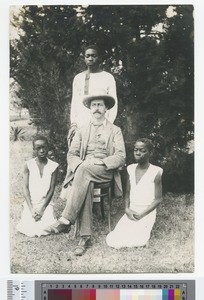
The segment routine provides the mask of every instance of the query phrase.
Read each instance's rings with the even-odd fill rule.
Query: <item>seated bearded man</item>
[[[114,180],[115,193],[122,196],[122,187],[118,168],[124,165],[126,156],[125,151],[125,147],[121,129],[108,121],[105,117],[105,112],[115,105],[115,99],[104,91],[99,90],[92,95],[86,96],[83,101],[84,105],[89,108],[92,118],[87,125],[77,129],[76,133],[71,144],[68,154],[68,169],[64,184],[65,189],[71,183],[71,192],[66,194],[67,201],[66,206],[59,220],[46,230],[51,233],[69,232],[71,225],[75,223],[77,217],[79,221],[79,227],[80,239],[79,244],[75,250],[75,255],[82,255],[86,250],[91,238],[92,216],[92,209],[94,182],[101,183]]]

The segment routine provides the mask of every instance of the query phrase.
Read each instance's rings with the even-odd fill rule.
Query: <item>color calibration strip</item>
[[[187,300],[187,284],[185,283],[160,283],[151,282],[147,283],[142,282],[138,283],[131,282],[127,283],[111,283],[107,284],[95,283],[91,283],[77,283],[67,284],[59,283],[56,285],[51,283],[43,284],[42,287],[42,300]]]
[[[183,281],[179,280],[151,280],[143,281],[145,280],[133,281],[135,280],[127,281],[84,281],[71,281],[35,280],[26,281],[16,280],[7,280],[7,300],[195,300],[195,280],[187,280]]]
[[[150,290],[152,289],[146,290],[108,290],[82,289],[80,290],[75,289],[73,290],[48,290],[48,298],[46,297],[43,299],[54,300],[183,300],[187,298],[183,295],[181,299],[181,289],[176,289]]]

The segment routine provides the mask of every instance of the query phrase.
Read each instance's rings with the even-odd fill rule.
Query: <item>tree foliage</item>
[[[191,166],[188,182],[193,182],[193,158],[188,153],[188,146],[193,137],[194,79],[193,6],[189,5],[180,5],[174,6],[174,14],[168,18],[166,13],[168,6],[162,5],[119,5],[59,6],[23,6],[20,15],[14,19],[13,25],[21,29],[23,33],[20,38],[11,43],[11,75],[16,81],[20,88],[18,92],[23,107],[27,108],[36,125],[47,132],[53,145],[57,145],[58,160],[65,162],[66,149],[66,137],[69,125],[69,116],[73,76],[85,68],[81,54],[83,46],[92,43],[98,44],[103,55],[103,68],[113,72],[117,82],[117,90],[119,102],[119,111],[116,122],[123,130],[128,154],[127,161],[128,165],[133,160],[132,153],[133,141],[138,137],[150,137],[156,145],[156,149],[153,159],[165,169],[167,190],[187,190],[187,183],[183,180],[187,165]],[[171,179],[176,175],[179,179],[176,188]],[[157,31],[158,24],[162,24],[163,30]]]

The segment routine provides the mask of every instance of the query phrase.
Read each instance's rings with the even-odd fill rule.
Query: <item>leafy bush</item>
[[[181,192],[189,193],[194,191],[194,155],[192,152],[191,154],[185,153],[177,153],[173,156],[175,157],[169,156],[167,159],[167,161],[163,168],[164,169],[163,182],[163,186],[164,192],[168,191],[180,193]]]
[[[52,145],[49,154],[50,154],[50,158],[59,163],[59,168],[58,181],[61,182],[63,181],[66,174],[67,164],[67,153],[68,149],[66,136],[68,135],[66,134],[60,134],[62,135],[57,135],[53,138],[51,139],[50,144]]]
[[[24,131],[23,133],[22,128],[17,127],[19,126],[15,127],[11,126],[10,135],[12,141],[23,140],[24,138],[23,139],[23,135]]]

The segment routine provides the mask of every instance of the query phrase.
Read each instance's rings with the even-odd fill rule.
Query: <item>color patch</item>
[[[168,300],[174,300],[174,290],[173,289],[169,289],[168,292]]]
[[[62,290],[64,289],[58,289],[60,290],[56,289],[54,290],[50,289],[49,291],[48,289],[48,299],[51,300],[72,300],[72,290],[70,289]]]
[[[174,300],[180,300],[181,298],[181,293],[180,289],[175,289],[174,292]]]
[[[96,290],[96,300],[120,300],[120,291],[119,289],[113,290],[115,289],[111,289],[107,290]]]
[[[166,289],[165,288],[162,292],[162,300],[168,300],[168,290]]]
[[[162,297],[162,290],[144,290],[139,289],[135,290],[121,290],[121,294],[120,300],[163,300]]]
[[[94,289],[84,289],[76,290],[78,289],[74,290],[76,289],[72,290],[72,300],[96,300],[96,290]]]

